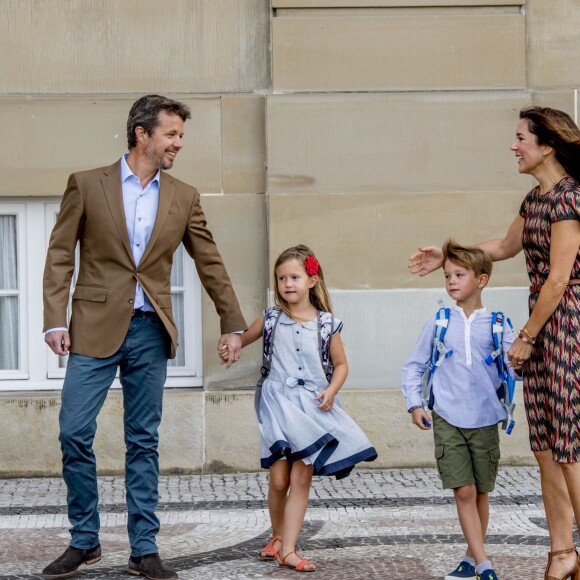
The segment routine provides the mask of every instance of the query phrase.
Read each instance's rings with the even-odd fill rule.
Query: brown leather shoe
[[[175,571],[170,569],[163,565],[158,553],[154,553],[138,557],[130,556],[128,564],[128,572],[135,575],[141,575],[150,580],[174,580],[178,579],[178,575]]]
[[[53,577],[65,577],[74,574],[82,564],[90,565],[101,560],[101,547],[98,543],[94,548],[87,550],[80,549],[69,546],[64,553],[45,568],[42,572],[43,575]]]

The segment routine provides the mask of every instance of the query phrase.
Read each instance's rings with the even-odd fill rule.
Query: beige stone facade
[[[137,96],[155,91],[185,101],[193,111],[173,174],[199,188],[206,214],[249,322],[267,305],[273,262],[281,250],[297,243],[309,243],[322,261],[338,315],[346,323],[343,336],[352,369],[343,394],[344,405],[367,432],[380,453],[374,467],[432,465],[432,439],[411,428],[399,387],[399,370],[422,325],[444,295],[440,275],[418,280],[407,272],[406,259],[420,244],[439,244],[450,235],[467,244],[503,234],[511,222],[532,180],[519,175],[510,150],[519,109],[532,103],[563,108],[578,121],[580,11],[575,0],[175,0],[161,9],[156,0],[43,0],[4,0],[0,25],[0,117],[3,145],[0,160],[0,207],[22,206],[32,213],[43,200],[59,200],[70,172],[111,163],[124,152],[126,113]],[[160,451],[163,472],[250,471],[259,468],[257,430],[253,415],[252,390],[260,369],[260,344],[247,349],[241,362],[226,372],[214,355],[220,326],[210,300],[202,296],[202,387],[167,388]],[[20,388],[0,390],[0,439],[0,475],[59,474],[60,467],[57,420],[61,379],[54,379],[54,389],[38,391],[23,378]],[[526,321],[526,274],[522,257],[496,266],[485,301],[510,313],[516,326]],[[113,390],[100,417],[96,450],[102,474],[123,471],[121,394]],[[505,462],[532,463],[520,389],[516,433],[502,439]],[[39,281],[31,268],[43,258],[28,250],[29,284]],[[40,332],[40,321],[26,320],[28,332]],[[29,303],[29,319],[39,310]]]

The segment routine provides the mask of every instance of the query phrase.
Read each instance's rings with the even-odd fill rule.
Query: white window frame
[[[27,311],[27,272],[22,260],[27,254],[26,234],[27,228],[26,204],[0,204],[0,215],[14,216],[16,220],[16,255],[18,275],[17,279],[18,289],[0,290],[0,296],[18,296],[18,318],[19,322],[18,343],[18,350],[19,356],[18,369],[0,370],[0,382],[11,380],[22,382],[29,378],[29,357],[26,328],[28,324]]]
[[[59,367],[58,357],[52,353],[45,343],[42,331],[43,310],[42,295],[42,281],[46,251],[55,217],[60,205],[60,198],[28,198],[25,202],[17,198],[0,198],[0,214],[17,215],[19,296],[20,345],[20,369],[16,371],[0,371],[0,391],[61,390],[66,369]],[[187,345],[185,353],[185,367],[169,367],[165,388],[203,387],[203,374],[201,284],[194,264],[187,252],[183,251],[183,275],[184,315],[184,335],[179,340]],[[117,377],[111,387],[121,388]]]

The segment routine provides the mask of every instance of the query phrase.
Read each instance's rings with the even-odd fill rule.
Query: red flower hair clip
[[[315,276],[319,271],[319,263],[316,258],[312,256],[308,256],[305,261],[304,265],[306,272],[309,276]]]

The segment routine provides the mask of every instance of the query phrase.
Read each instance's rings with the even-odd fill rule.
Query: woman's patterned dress
[[[530,443],[533,451],[552,450],[554,461],[572,463],[580,460],[580,284],[567,287],[557,308],[539,334],[529,362],[524,367],[524,398],[530,431]],[[580,220],[580,186],[572,177],[564,177],[546,195],[541,195],[539,186],[529,192],[521,205],[520,214],[525,219],[522,240],[531,285],[543,284],[547,279],[550,269],[551,224],[562,220]],[[580,279],[580,251],[574,263],[570,279]],[[540,292],[531,292],[528,307],[532,312]]]

